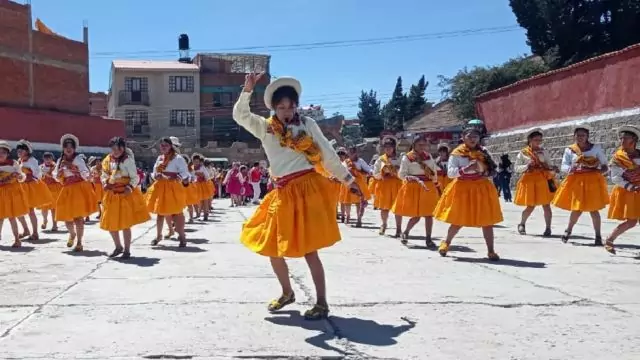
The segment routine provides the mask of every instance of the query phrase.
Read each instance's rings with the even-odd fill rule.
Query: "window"
[[[232,107],[235,99],[237,98],[237,94],[236,93],[226,92],[222,92],[220,93],[213,93],[213,107]]]
[[[213,93],[213,107],[220,107],[222,106],[222,102],[221,93]]]
[[[125,89],[126,91],[137,92],[148,92],[148,78],[144,77],[125,77]]]
[[[195,127],[195,110],[170,110],[170,126],[177,127]]]
[[[128,130],[132,134],[142,134],[148,132],[148,127],[149,123],[148,118],[148,112],[141,110],[125,110],[125,124]],[[143,127],[147,127],[146,129]]]
[[[194,92],[194,76],[169,76],[169,92]]]

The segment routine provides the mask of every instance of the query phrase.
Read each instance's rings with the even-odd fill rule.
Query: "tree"
[[[552,68],[557,68],[569,65],[602,54],[618,50],[636,43],[640,42],[640,0],[510,0],[510,5],[520,25],[525,29],[529,45],[533,54],[543,57]]]
[[[385,105],[383,114],[384,116],[384,127],[386,130],[397,131],[402,131],[404,127],[404,122],[407,112],[407,98],[403,91],[402,82],[402,78],[398,77],[393,94],[389,102]]]
[[[499,66],[487,67],[476,67],[470,70],[466,68],[459,71],[453,78],[447,78],[443,76],[439,76],[440,81],[439,85],[443,90],[443,95],[449,98],[453,101],[456,114],[460,119],[466,120],[478,117],[475,111],[475,98],[482,93],[500,88],[547,71],[550,69],[543,60],[537,57],[523,57],[514,58]]]
[[[424,75],[422,75],[417,84],[411,86],[407,99],[406,112],[405,119],[409,120],[423,113],[427,106],[427,102],[425,98],[425,93],[428,83],[425,79]]]
[[[364,137],[377,137],[384,127],[384,125],[381,114],[380,106],[380,102],[377,98],[377,93],[371,89],[369,92],[362,91],[359,100],[359,111],[357,115]]]

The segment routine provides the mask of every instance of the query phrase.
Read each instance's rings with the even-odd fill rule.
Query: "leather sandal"
[[[295,296],[296,295],[292,292],[291,294],[285,295],[286,294],[281,295],[278,299],[275,299],[270,302],[268,306],[268,311],[273,312],[281,310],[282,308],[295,302],[296,301]]]

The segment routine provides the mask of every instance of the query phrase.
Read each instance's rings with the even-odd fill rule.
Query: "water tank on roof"
[[[189,38],[187,34],[181,34],[178,39],[179,51],[179,60],[177,61],[184,63],[191,63],[192,61],[189,53],[190,47]]]

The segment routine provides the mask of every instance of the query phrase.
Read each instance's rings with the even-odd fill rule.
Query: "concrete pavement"
[[[266,258],[255,255],[237,242],[242,221],[253,212],[251,207],[235,209],[225,207],[229,200],[220,200],[213,221],[189,226],[190,247],[180,250],[176,241],[164,241],[161,248],[148,246],[155,233],[153,221],[134,229],[133,259],[126,262],[108,260],[105,255],[113,249],[108,234],[99,230],[97,224],[88,226],[84,252],[76,255],[65,247],[66,234],[42,234],[38,243],[27,243],[18,251],[12,251],[9,224],[4,225],[0,250],[0,359],[138,359],[315,358],[462,359],[472,356],[476,359],[640,359],[640,324],[639,228],[619,239],[620,255],[612,257],[601,248],[588,246],[593,240],[576,238],[569,244],[562,244],[559,238],[547,239],[535,236],[519,236],[516,231],[520,209],[504,203],[505,222],[496,228],[496,249],[503,259],[499,264],[483,261],[486,252],[479,229],[463,229],[447,259],[421,247],[421,239],[412,240],[409,247],[401,246],[396,239],[377,236],[378,213],[368,209],[364,228],[356,229],[342,225],[343,242],[321,253],[327,274],[331,314],[329,321],[305,322],[300,315],[313,300],[313,284],[303,260],[290,261],[298,302],[276,316],[266,313],[266,303],[280,291]],[[561,235],[569,214],[554,208],[554,232]],[[528,226],[529,233],[542,234],[542,210],[536,210]],[[583,216],[573,234],[592,238],[589,216]],[[446,224],[435,222],[434,236],[439,239],[446,233]],[[607,234],[616,223],[604,221],[602,233]],[[416,236],[425,234],[421,222],[413,230]]]

